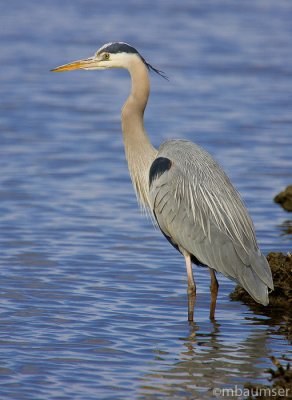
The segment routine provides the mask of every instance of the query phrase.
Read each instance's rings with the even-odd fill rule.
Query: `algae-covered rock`
[[[267,257],[271,269],[274,282],[274,290],[270,293],[269,298],[270,302],[268,306],[263,306],[255,302],[245,290],[238,285],[230,296],[232,300],[238,300],[242,301],[250,307],[254,312],[266,315],[270,317],[270,322],[271,326],[280,325],[278,332],[286,336],[287,339],[292,342],[292,255],[288,253],[287,255],[280,253],[270,252]],[[269,400],[292,399],[292,371],[288,361],[285,366],[279,362],[275,357],[270,357],[276,368],[271,368],[266,371],[270,373],[270,385],[256,385],[249,383],[243,385],[251,395],[244,397],[248,400]]]
[[[282,207],[287,211],[288,211],[292,212],[292,185],[288,185],[286,189],[278,194],[274,199],[275,202],[281,204]]]

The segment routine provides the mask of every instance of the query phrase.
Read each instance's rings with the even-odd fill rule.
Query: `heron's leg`
[[[185,259],[187,272],[188,280],[188,291],[187,289],[188,297],[188,321],[192,322],[193,320],[194,312],[194,308],[196,297],[196,287],[195,282],[193,276],[192,266],[190,254],[186,254],[188,255],[184,255]]]
[[[211,279],[210,289],[211,293],[210,313],[210,319],[213,320],[214,320],[215,316],[216,302],[217,298],[218,290],[219,285],[216,277],[214,269],[210,268],[209,268]]]

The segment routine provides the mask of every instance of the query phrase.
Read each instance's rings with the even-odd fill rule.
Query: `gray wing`
[[[270,269],[266,259],[261,253],[258,247],[252,222],[244,205],[239,195],[222,169],[206,151],[189,141],[173,140],[164,143],[160,148],[157,156],[150,169],[149,183],[151,206],[159,227],[175,247],[181,250],[185,250],[201,263],[220,272],[224,275],[236,281],[247,290],[254,299],[263,304],[268,304],[268,288],[274,288]]]

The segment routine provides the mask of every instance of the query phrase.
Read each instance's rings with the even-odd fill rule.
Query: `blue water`
[[[129,90],[129,77],[125,71],[79,72],[53,74],[48,71],[58,65],[91,55],[104,43],[115,40],[126,41],[137,47],[146,59],[169,76],[168,82],[152,74],[152,93],[145,117],[147,130],[155,147],[168,138],[188,138],[203,146],[219,161],[243,196],[254,222],[262,252],[291,251],[291,237],[286,232],[292,217],[273,202],[272,197],[292,181],[292,23],[292,2],[263,0],[241,2],[227,1],[108,1],[79,0],[61,1],[11,0],[0,4],[1,93],[0,104],[0,258],[1,270],[0,356],[0,399],[212,399],[213,388],[241,386],[248,381],[267,383],[265,369],[271,367],[270,355],[292,357],[291,345],[278,331],[282,322],[253,312],[246,306],[228,298],[235,285],[219,275],[220,289],[215,323],[209,322],[209,273],[203,269],[195,268],[198,293],[194,325],[187,323],[186,277],[184,262],[139,210],[130,181],[125,160],[120,125],[120,110]]]

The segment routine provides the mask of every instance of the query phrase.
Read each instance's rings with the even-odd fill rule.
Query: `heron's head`
[[[83,59],[66,64],[53,69],[52,72],[59,72],[78,69],[91,70],[97,70],[115,68],[122,68],[129,69],[131,64],[133,60],[137,59],[141,61],[145,64],[147,68],[152,70],[164,77],[166,76],[160,71],[150,65],[139,53],[135,48],[126,43],[122,42],[114,42],[112,43],[108,43],[102,46],[93,56],[86,59]]]

